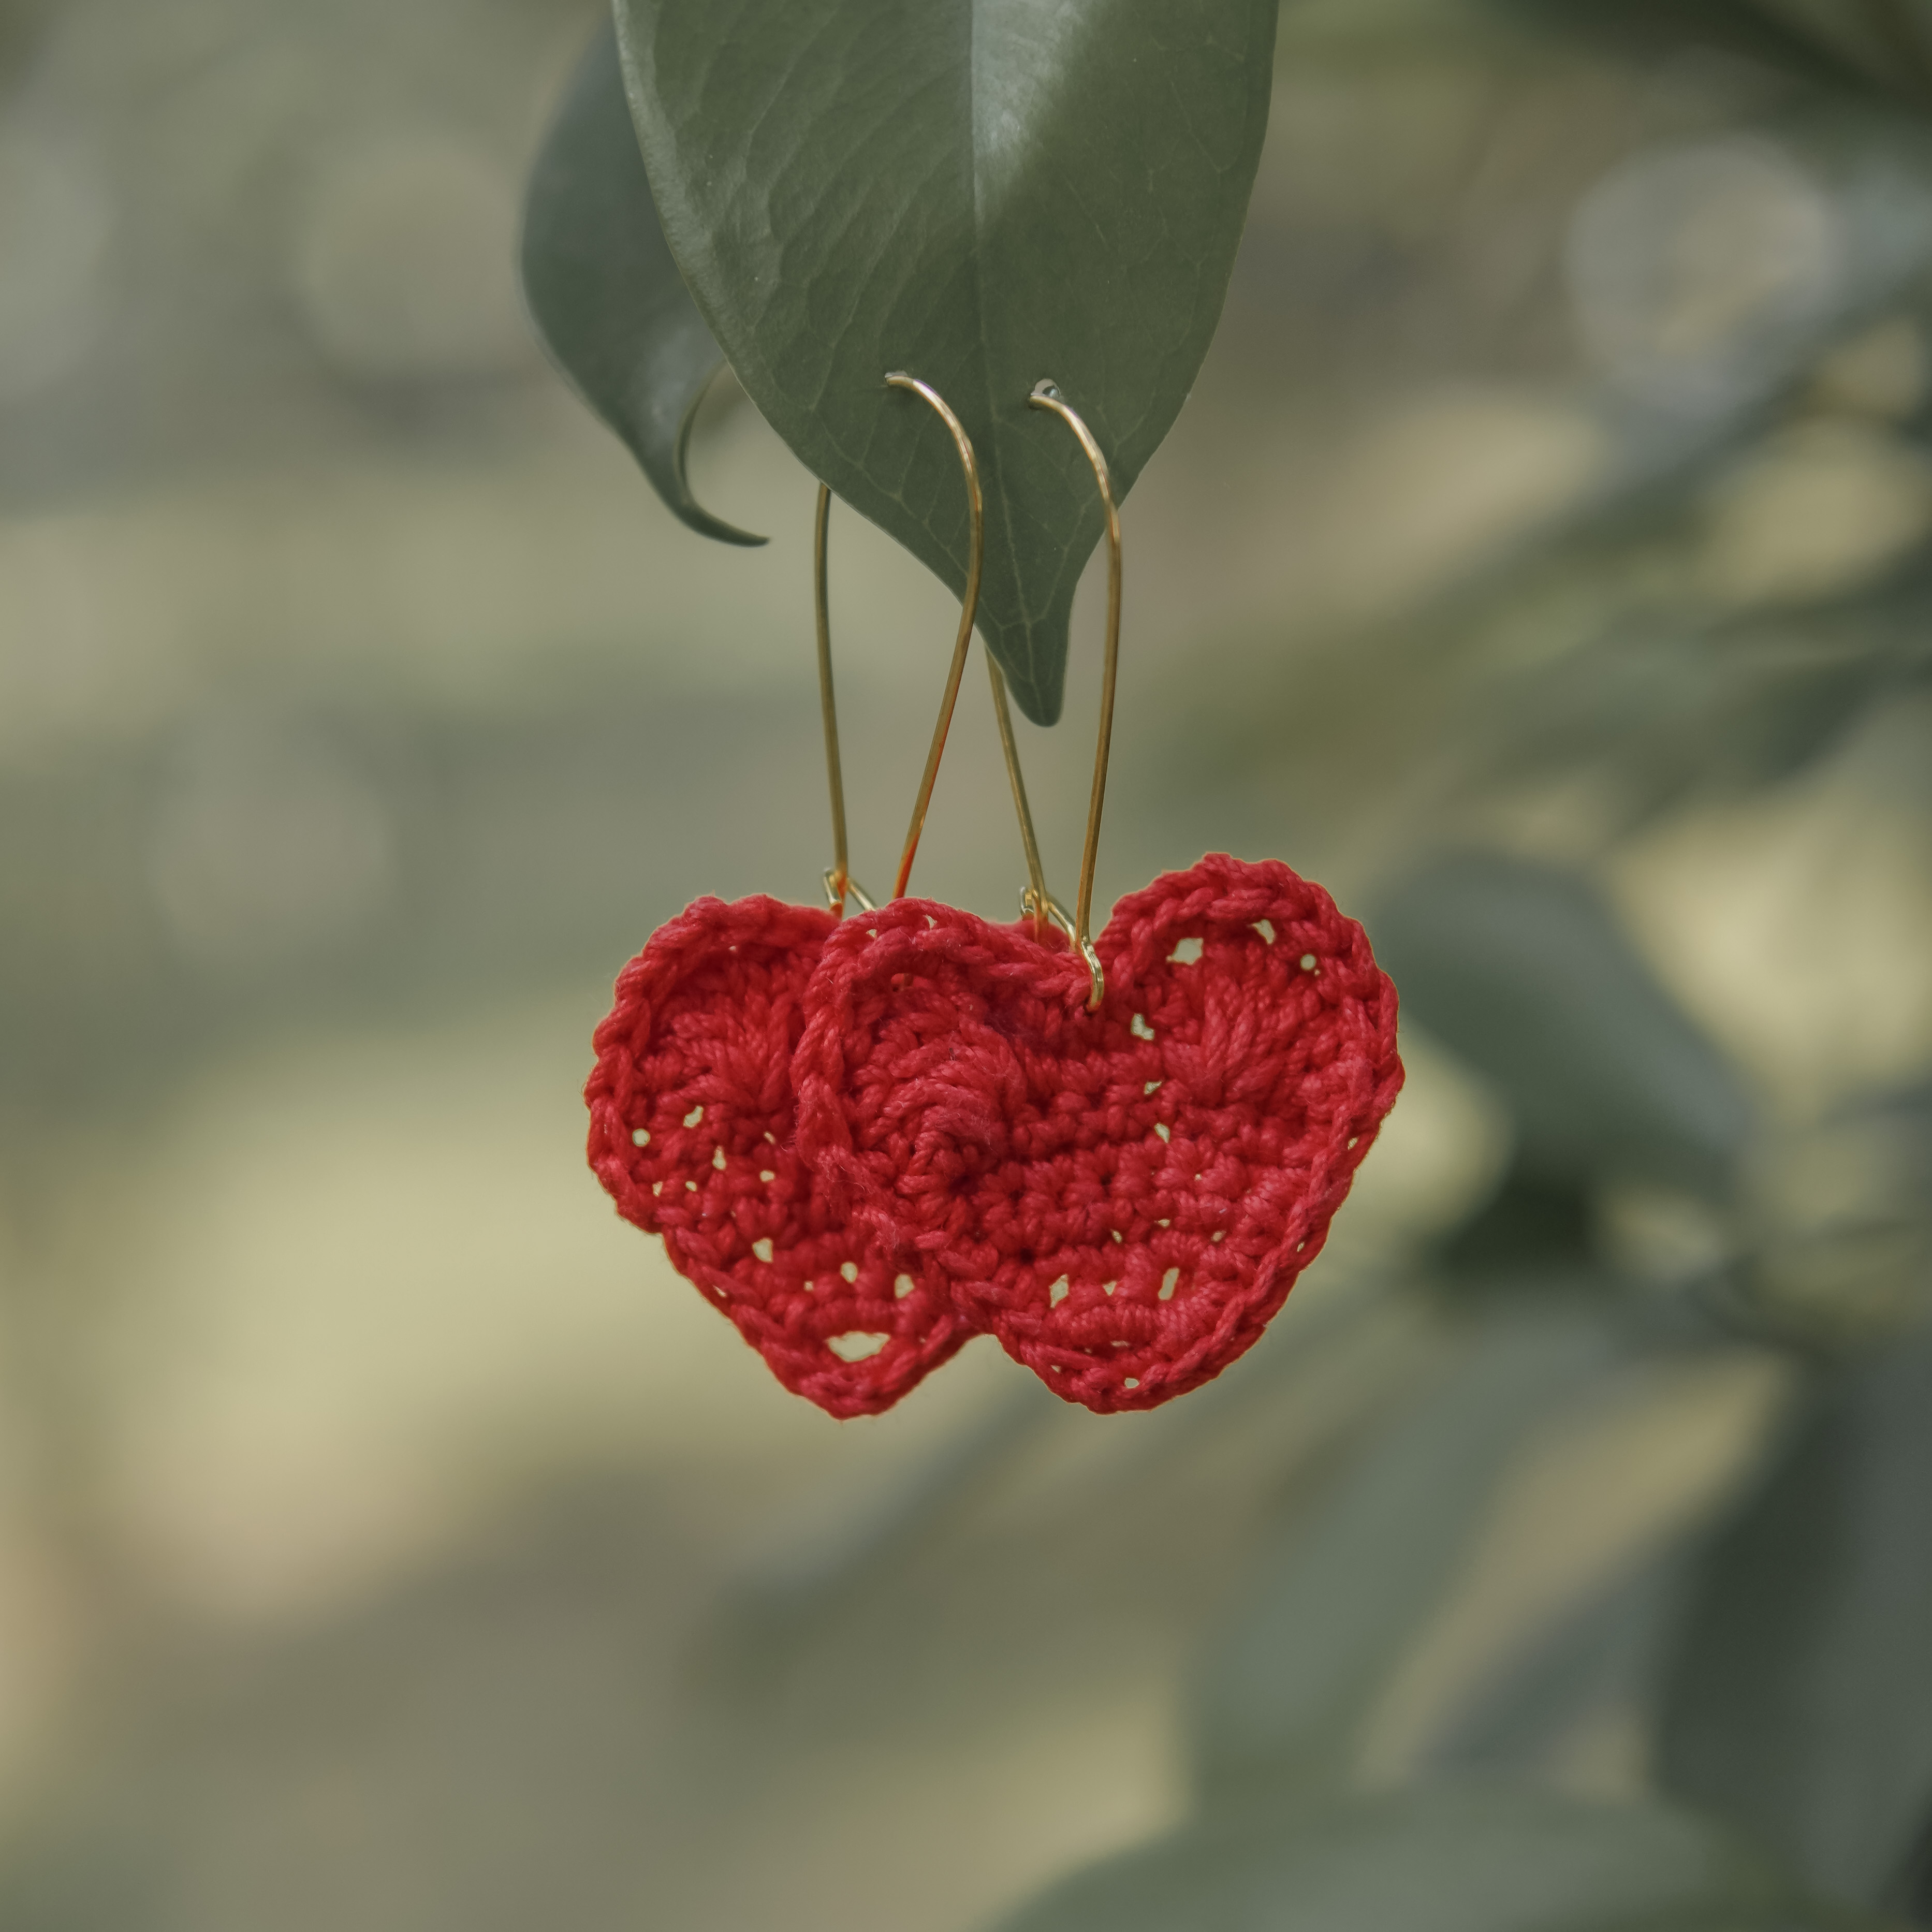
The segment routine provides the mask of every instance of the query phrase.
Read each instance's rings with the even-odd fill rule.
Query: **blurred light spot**
[[[389,815],[368,782],[324,744],[275,730],[225,725],[198,734],[154,813],[148,850],[148,880],[170,934],[183,956],[206,969],[256,970],[283,964],[309,949],[350,936],[386,902],[393,885],[394,858]]]
[[[1694,414],[1725,407],[1746,398],[1773,374],[1798,340],[1828,308],[1841,265],[1838,223],[1828,197],[1783,148],[1759,136],[1740,135],[1640,152],[1610,170],[1577,205],[1568,234],[1564,266],[1574,311],[1585,344],[1612,379],[1648,403]]]
[[[1738,1245],[1736,1234],[1711,1204],[1690,1193],[1648,1183],[1626,1181],[1604,1187],[1598,1204],[1597,1232],[1606,1257],[1619,1272],[1647,1284],[1681,1284],[1711,1273],[1735,1256]]]
[[[1609,446],[1603,425],[1583,409],[1522,385],[1458,382],[1433,386],[1389,406],[1331,466],[1306,524],[1305,538],[1325,580],[1324,595],[1354,622],[1386,616],[1443,589],[1489,556],[1560,514],[1584,495],[1603,473]]]
[[[306,218],[298,230],[292,281],[302,318],[320,349],[348,374],[376,380],[447,380],[502,374],[526,364],[534,354],[513,276],[518,205],[513,183],[488,155],[451,138],[411,133],[390,136],[325,157],[316,168]]]
[[[842,1278],[849,1284],[855,1282],[858,1274],[858,1269],[856,1263],[848,1261],[841,1265],[839,1272]]]
[[[714,1150],[712,1165],[716,1171],[723,1172],[726,1166],[726,1157],[722,1147],[719,1146]]]
[[[1801,424],[1756,453],[1720,487],[1712,504],[1702,573],[1707,592],[1727,604],[1751,604],[1817,599],[1850,590],[1904,556],[1932,530],[1932,472],[1921,458],[1892,437],[1853,422],[1822,421]]]
[[[869,1358],[882,1351],[890,1340],[889,1334],[852,1331],[830,1338],[826,1346],[842,1360],[849,1363]]]
[[[1840,765],[1755,802],[1678,815],[1624,851],[1614,876],[1619,907],[1664,981],[1695,1016],[1753,1072],[1787,1115],[1822,1112],[1861,1087],[1902,1084],[1932,1067],[1932,836],[1922,816]],[[1916,748],[1927,721],[1906,715],[1893,700],[1901,740]],[[1382,1163],[1381,1145],[1364,1176]]]
[[[1300,957],[1299,963],[1301,970],[1311,972],[1316,970],[1318,964],[1316,956],[1311,953],[1306,953]]]
[[[107,310],[104,275],[115,224],[115,209],[105,181],[85,153],[16,128],[0,128],[0,406],[28,395],[68,373],[82,360],[98,336]]]

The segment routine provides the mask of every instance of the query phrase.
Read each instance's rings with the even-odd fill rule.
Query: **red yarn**
[[[822,947],[838,924],[830,914],[758,896],[728,904],[707,897],[658,930],[618,978],[614,1007],[594,1035],[598,1060],[587,1084],[590,1164],[626,1219],[664,1238],[673,1264],[727,1313],[784,1385],[840,1418],[883,1411],[958,1348],[972,1330],[942,1294],[888,1264],[866,1228],[833,1210],[796,1148],[790,1061],[802,1025],[802,994]],[[876,1352],[846,1360],[835,1346]]]
[[[1087,1013],[1088,970],[1069,952],[940,904],[907,900],[847,922],[827,939],[806,996],[807,1023],[793,1062],[801,1145],[832,1201],[849,1201],[936,1302],[942,1293],[1061,1395],[1102,1412],[1150,1407],[1209,1380],[1250,1347],[1324,1241],[1331,1219],[1401,1084],[1394,987],[1376,968],[1362,929],[1285,865],[1213,856],[1122,901],[1097,944],[1108,985],[1101,1011]],[[1200,947],[1191,962],[1174,956],[1187,940]]]
[[[1087,969],[1061,945],[934,903],[908,900],[850,922],[766,898],[700,901],[658,932],[620,976],[589,1084],[591,1163],[626,1217],[664,1238],[674,1263],[724,1310],[784,1384],[839,1417],[882,1411],[982,1328],[1064,1396],[1101,1411],[1150,1407],[1212,1378],[1250,1346],[1314,1255],[1402,1079],[1395,1043],[1396,997],[1358,926],[1286,866],[1212,856],[1121,902],[1099,944],[1108,993],[1100,1013],[1086,1013]]]

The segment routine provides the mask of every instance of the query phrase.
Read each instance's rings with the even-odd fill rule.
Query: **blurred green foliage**
[[[726,1559],[696,1520],[748,1508],[676,1458],[539,1533],[494,1568],[343,1614],[215,1694],[171,1648],[101,1500],[101,1404],[70,1400],[71,1368],[106,1315],[46,1268],[18,1270],[14,1400],[37,1418],[32,1489],[78,1597],[139,1633],[112,1659],[142,1688],[141,1741],[10,1856],[4,1916],[25,1928],[228,1928],[277,1896],[282,1924],[746,1923],[744,1874],[832,1846],[800,1922],[953,1926],[1144,1828],[1072,1822],[1076,1718],[1166,1696],[1178,1764],[1164,1830],[1012,1907],[1016,1932],[1102,1926],[1720,1929],[1932,1922],[1932,1111],[1922,1053],[1852,1051],[1886,940],[1840,917],[1876,823],[1916,837],[1932,823],[1932,8],[1923,0],[1305,0],[1284,11],[1274,129],[1215,353],[1137,496],[1130,593],[1160,615],[1130,673],[1109,839],[1126,884],[1206,844],[1277,850],[1342,883],[1390,964],[1413,1046],[1480,1096],[1437,1137],[1467,1168],[1438,1210],[1364,1230],[1420,1076],[1312,1282],[1266,1348],[1144,1428],[1085,1432],[1031,1393],[964,1424],[782,1557]],[[403,1027],[455,1006],[484,1015],[610,968],[652,918],[756,866],[811,878],[818,777],[806,680],[762,669],[736,687],[679,686],[682,634],[578,650],[561,620],[492,686],[238,650],[190,700],[114,710],[140,680],[124,668],[69,736],[65,687],[28,664],[0,769],[1,1088],[10,1239],[56,1253],[58,1182],[131,1168],[144,1133],[210,1064],[295,1030]],[[23,525],[86,498],[260,448],[265,421],[313,460],[512,442],[520,382],[483,338],[440,320],[410,340],[318,242],[290,290],[206,247],[198,220],[150,220],[185,267],[147,265],[142,328],[10,403],[0,484]],[[1712,824],[1767,827],[1835,787],[1877,802],[1774,872],[1790,958],[1748,961],[1714,1006],[1629,882]],[[551,26],[573,50],[591,23],[541,6],[489,13],[494,64],[448,65],[452,16],[424,26],[380,85],[460,100],[526,154],[538,130],[512,104]],[[1810,1058],[1746,1019],[1754,964],[1814,972],[1829,995]],[[1024,1809],[1042,1820],[1013,1885],[980,1828],[989,1786],[1041,1759]],[[689,338],[651,459],[680,486],[710,351]],[[345,1780],[382,1822],[278,1864]],[[57,5],[0,11],[0,71],[36,73]],[[942,1813],[951,1858],[894,1863],[878,1818]],[[357,64],[374,16],[316,25],[338,90],[378,84]],[[1722,926],[1732,860],[1687,868],[1693,910]],[[998,1779],[962,1788],[946,1774],[1006,1726]],[[419,172],[434,218],[456,226],[460,170]],[[626,589],[676,611],[668,550]]]

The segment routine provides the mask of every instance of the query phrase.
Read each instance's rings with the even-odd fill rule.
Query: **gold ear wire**
[[[959,457],[968,490],[970,520],[969,563],[958,629],[942,701],[891,896],[904,896],[917,849],[950,724],[973,632],[981,579],[984,544],[983,500],[974,446],[958,419],[940,395],[926,383],[902,371],[892,371],[884,377],[887,386],[915,392],[936,412],[951,433]]]
[[[1048,892],[1017,748],[1004,680],[989,650],[986,654],[999,735],[1021,831],[1030,881],[1020,896],[1022,914],[1034,921],[1037,937],[1051,909],[1056,914],[1060,910]]]
[[[1056,925],[1072,943],[1076,936],[1074,922],[1047,887],[1018,757],[1004,678],[989,651],[986,660],[992,686],[997,720],[1028,864],[1029,882],[1018,896],[1022,914],[1033,923],[1036,938],[1043,938],[1047,924]]]
[[[1100,713],[1095,762],[1072,939],[1088,963],[1092,985],[1087,1010],[1096,1011],[1104,999],[1105,974],[1090,934],[1092,895],[1111,746],[1118,668],[1122,574],[1120,526],[1106,458],[1082,418],[1068,405],[1051,379],[1036,382],[1028,398],[1028,406],[1050,411],[1065,422],[1077,437],[1090,464],[1106,513],[1108,559],[1108,597]]]
[[[831,490],[821,482],[818,494],[814,525],[814,573],[818,666],[834,844],[834,866],[824,874],[830,910],[842,918],[848,892],[866,912],[876,910],[875,903],[848,873],[847,826],[831,655],[827,562]]]
[[[943,418],[953,437],[968,488],[970,532],[968,577],[952,663],[892,894],[902,897],[920,840],[952,717],[974,621],[983,559],[983,502],[974,446],[958,418],[934,390],[920,380],[896,370],[885,378],[887,386],[917,393]],[[831,654],[827,560],[831,490],[821,482],[818,494],[814,526],[814,602],[820,692],[836,861],[824,875],[830,908],[842,916],[848,893],[868,912],[877,907],[848,870],[847,830]],[[1074,940],[1075,926],[1046,888],[1002,674],[989,652],[986,659],[998,731],[1022,838],[1030,883],[1022,896],[1022,910],[1040,928],[1049,917]],[[1096,975],[1099,963],[1090,945],[1082,946]]]

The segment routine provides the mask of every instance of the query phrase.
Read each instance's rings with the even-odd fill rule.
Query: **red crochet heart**
[[[807,1025],[794,1061],[801,1147],[835,1199],[850,1198],[902,1265],[909,1264],[1060,1394],[1100,1412],[1149,1408],[1212,1378],[1250,1346],[1323,1244],[1330,1220],[1401,1084],[1394,987],[1376,966],[1362,929],[1285,865],[1213,856],[1122,901],[1097,944],[1108,985],[1102,1010],[1087,1013],[1088,970],[1078,956],[947,907],[907,900],[849,923],[827,940],[806,995]]]
[[[802,1025],[802,996],[823,946],[838,923],[830,913],[757,896],[730,904],[704,898],[658,930],[618,978],[614,1009],[596,1031],[596,1064],[587,1084],[590,1163],[626,1218],[664,1240],[672,1263],[727,1313],[784,1385],[840,1418],[884,1411],[956,1350],[973,1331],[942,1292],[887,1263],[866,1226],[832,1210],[796,1148],[790,1061]]]

